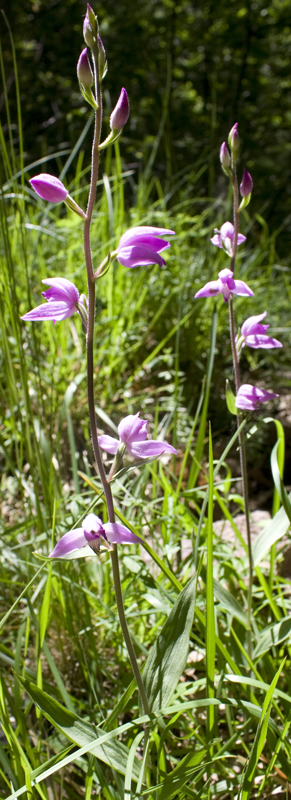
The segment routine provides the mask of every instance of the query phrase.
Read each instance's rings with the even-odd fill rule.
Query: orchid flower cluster
[[[223,250],[231,259],[232,269],[225,268],[219,272],[218,279],[208,282],[195,294],[195,298],[206,297],[212,297],[221,293],[226,304],[234,295],[245,296],[254,296],[253,290],[243,281],[234,278],[234,266],[237,248],[246,241],[246,237],[238,231],[238,221],[239,213],[250,201],[253,188],[253,181],[249,172],[244,167],[240,190],[242,200],[239,206],[237,202],[236,169],[236,162],[239,151],[239,144],[238,123],[236,123],[230,131],[229,138],[230,153],[225,142],[221,145],[220,154],[220,159],[223,170],[234,183],[235,215],[234,224],[228,221],[221,226],[220,230],[215,229],[214,235],[211,239],[212,244]],[[270,325],[262,325],[261,321],[267,316],[267,310],[262,313],[248,318],[243,324],[235,339],[235,358],[239,359],[242,348],[246,345],[252,348],[281,348],[282,344],[276,339],[265,334]],[[278,394],[247,384],[240,385],[238,369],[235,369],[236,385],[236,393],[235,404],[236,408],[245,411],[253,411],[259,408],[261,404],[277,397]]]
[[[63,277],[49,277],[42,281],[48,287],[42,294],[46,301],[22,316],[24,321],[63,321],[77,312],[81,318],[87,342],[88,401],[91,433],[95,458],[106,498],[109,522],[103,523],[93,512],[86,516],[81,527],[66,533],[56,545],[49,556],[53,558],[67,558],[87,552],[88,546],[96,553],[100,553],[100,547],[111,550],[119,543],[143,542],[125,526],[115,522],[110,485],[121,463],[126,452],[141,463],[147,459],[156,458],[165,452],[175,454],[177,450],[166,442],[147,439],[147,421],[140,418],[139,413],[127,415],[118,425],[119,440],[104,434],[98,436],[94,404],[93,381],[93,342],[95,295],[95,283],[109,268],[113,260],[117,259],[122,266],[130,269],[140,266],[157,264],[160,268],[167,263],[161,254],[170,247],[170,242],[165,238],[173,235],[175,231],[149,226],[138,226],[124,232],[115,251],[111,252],[94,272],[90,244],[90,226],[95,196],[100,153],[119,137],[128,119],[130,110],[126,89],[122,88],[116,105],[110,116],[110,132],[104,141],[100,143],[102,98],[101,85],[107,71],[107,66],[105,50],[99,34],[97,18],[88,4],[82,32],[87,46],[81,52],[77,65],[77,75],[81,93],[95,111],[95,129],[91,170],[91,181],[87,211],[83,210],[70,195],[62,181],[53,175],[43,173],[32,178],[29,183],[41,199],[54,204],[63,202],[83,220],[85,258],[87,273],[88,296],[80,292],[73,282]],[[100,448],[115,456],[108,478],[105,473]]]

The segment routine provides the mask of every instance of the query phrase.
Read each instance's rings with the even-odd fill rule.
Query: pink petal
[[[56,545],[49,557],[54,558],[62,558],[62,557],[76,549],[80,549],[87,544],[84,534],[83,528],[77,528],[65,534],[59,541]]]
[[[244,295],[253,296],[254,294],[252,290],[247,285],[244,281],[239,280],[235,280],[234,282],[235,284],[235,288],[231,289],[233,293],[239,295]]]
[[[70,281],[64,278],[56,277],[58,278],[47,279],[43,279],[42,282],[52,288],[43,293],[47,300],[52,299],[58,301],[66,301],[73,305],[79,300],[79,293],[75,285]]]
[[[246,337],[245,342],[248,346],[256,349],[259,348],[269,349],[274,348],[283,347],[282,343],[275,339],[270,337],[263,334],[251,334]]]
[[[37,176],[36,176],[29,181],[32,186],[39,196],[43,199],[49,202],[56,203],[62,202],[67,196],[68,192],[62,182],[56,177],[45,173],[43,173]]]
[[[259,334],[268,329],[269,325],[262,325],[258,324],[267,316],[267,310],[261,314],[249,317],[243,324],[241,328],[241,334],[246,337],[249,333],[253,334],[257,333]]]
[[[239,233],[238,232],[237,243],[238,247],[241,244],[245,241],[247,237]]]
[[[21,317],[22,320],[28,321],[30,320],[35,321],[42,320],[40,321],[47,320],[60,321],[69,317],[73,315],[76,310],[76,307],[71,308],[67,302],[57,302],[51,301],[37,307]]]
[[[234,232],[234,228],[233,224],[227,221],[221,226],[220,233],[221,238],[223,241],[227,238],[229,238],[233,243]]]
[[[157,457],[165,452],[177,453],[176,449],[169,444],[165,442],[158,441],[152,440],[148,440],[143,442],[133,442],[128,449],[131,455],[137,458]]]
[[[133,246],[127,246],[118,251],[118,261],[124,266],[131,268],[138,266],[157,264],[161,266],[166,264],[165,260],[157,253],[144,245],[135,245]]]
[[[115,455],[118,449],[119,444],[118,440],[108,435],[101,435],[99,436],[98,437],[98,442],[99,446],[107,452],[111,454]]]
[[[221,281],[218,280],[214,281],[210,281],[195,294],[194,298],[201,297],[210,297],[219,294],[221,290],[220,282]]]
[[[222,244],[220,233],[216,234],[209,240],[211,241],[213,245],[217,246],[222,249],[223,245]]]
[[[83,531],[88,534],[99,534],[103,529],[103,525],[101,520],[98,516],[93,513],[88,514],[82,522]]]
[[[176,233],[173,231],[168,229],[152,227],[153,226],[137,226],[125,232],[122,236],[120,240],[118,249],[119,249],[129,242],[133,244],[138,243],[140,237],[147,235],[154,236],[173,235]]]
[[[146,439],[147,435],[147,421],[139,419],[139,412],[135,415],[128,415],[119,423],[118,427],[118,431],[119,437],[122,442],[129,445],[131,441],[142,441]]]
[[[122,544],[131,543],[136,543],[134,542],[142,543],[140,539],[133,533],[123,525],[119,523],[105,523],[103,527],[106,533],[107,538],[110,543],[124,543]]]

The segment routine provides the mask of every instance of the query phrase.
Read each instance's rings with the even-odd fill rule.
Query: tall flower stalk
[[[77,66],[77,73],[81,92],[88,103],[94,108],[95,118],[91,163],[90,186],[86,214],[76,203],[60,180],[54,176],[46,174],[36,176],[29,182],[41,198],[53,203],[63,202],[83,220],[83,236],[88,296],[80,295],[76,286],[65,278],[52,278],[45,281],[51,288],[43,293],[46,302],[22,316],[25,321],[50,320],[54,322],[65,319],[76,312],[80,314],[86,335],[87,365],[87,388],[90,429],[94,456],[104,493],[109,521],[104,523],[92,513],[87,516],[81,529],[76,529],[64,535],[50,555],[54,558],[66,557],[68,553],[77,554],[88,543],[92,551],[99,555],[101,544],[110,550],[116,601],[121,627],[145,715],[150,713],[149,705],[126,620],[122,594],[117,543],[125,544],[140,540],[125,527],[115,522],[114,506],[110,483],[114,476],[116,463],[121,463],[126,443],[130,454],[141,460],[150,457],[157,457],[166,450],[177,453],[172,446],[163,442],[145,441],[147,421],[134,418],[133,431],[130,416],[119,426],[125,439],[107,478],[101,454],[95,410],[94,385],[94,333],[95,311],[95,282],[107,272],[116,257],[123,266],[131,268],[141,265],[157,264],[161,266],[166,263],[159,253],[171,245],[161,237],[175,232],[147,226],[135,228],[123,234],[117,249],[108,255],[94,273],[90,240],[92,217],[95,200],[99,168],[99,153],[119,137],[129,115],[129,105],[126,90],[122,89],[117,103],[110,117],[110,133],[101,144],[102,112],[102,81],[106,74],[107,66],[105,50],[99,35],[97,18],[88,4],[83,27],[84,38],[87,46],[80,55]],[[88,55],[88,50],[91,55],[93,70]]]
[[[266,335],[267,326],[260,325],[260,321],[266,316],[266,312],[246,320],[242,326],[240,334],[236,334],[233,303],[233,295],[252,296],[254,291],[243,281],[234,277],[237,249],[247,238],[239,232],[239,213],[250,202],[253,183],[251,176],[244,167],[241,184],[238,188],[237,169],[237,162],[240,146],[237,122],[231,130],[228,139],[230,153],[225,142],[220,147],[220,158],[222,169],[231,182],[233,195],[233,223],[225,221],[220,230],[216,229],[214,235],[211,239],[212,244],[224,250],[225,254],[230,258],[230,269],[226,268],[220,272],[217,280],[210,281],[196,293],[195,297],[210,297],[221,293],[229,308],[229,324],[236,397],[232,409],[237,416],[237,426],[240,430],[244,412],[256,410],[260,404],[278,396],[274,393],[260,389],[248,384],[241,385],[239,361],[241,350],[244,346],[269,348],[282,346],[279,341]],[[252,606],[253,564],[250,523],[250,513],[246,453],[245,443],[243,433],[239,430],[239,445],[245,516],[246,523],[249,576],[247,600],[247,637],[249,658],[252,659]],[[239,187],[242,199],[239,205]]]

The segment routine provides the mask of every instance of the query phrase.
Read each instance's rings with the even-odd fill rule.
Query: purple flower
[[[219,272],[218,280],[209,282],[195,294],[195,298],[200,297],[210,297],[222,293],[222,294],[226,303],[232,294],[253,296],[253,292],[243,280],[234,280],[232,271],[227,268]]]
[[[217,229],[215,229],[215,234],[210,241],[216,246],[222,249],[231,257],[233,256],[234,230],[233,224],[229,222],[225,222],[221,227],[220,231]],[[243,235],[238,232],[237,241],[238,246],[243,243],[247,238]]]
[[[269,324],[263,325],[259,322],[266,317],[268,311],[266,311],[259,315],[252,316],[243,323],[241,330],[241,336],[243,339],[242,346],[248,345],[249,347],[256,348],[266,348],[283,347],[282,343],[275,339],[266,335],[266,331],[268,330]]]
[[[77,65],[77,73],[78,79],[84,88],[89,88],[92,86],[94,79],[93,74],[89,60],[87,52],[87,48],[84,48],[80,55]]]
[[[40,197],[45,200],[52,203],[58,203],[64,201],[68,194],[68,192],[63,183],[56,177],[45,173],[43,173],[32,178],[29,182]]]
[[[123,128],[127,121],[129,116],[129,103],[127,93],[124,87],[123,89],[122,87],[119,98],[115,107],[111,114],[110,119],[110,126],[111,130],[119,130]]]
[[[102,435],[98,437],[98,442],[101,448],[114,455],[116,454],[120,445],[124,445],[131,456],[141,459],[151,457],[157,457],[165,452],[177,453],[174,447],[164,441],[146,440],[147,434],[147,426],[148,422],[139,418],[139,412],[135,415],[128,415],[119,423],[118,428],[119,440],[107,435]]]
[[[48,304],[42,304],[21,317],[24,320],[31,320],[35,321],[40,320],[62,320],[73,315],[78,309],[76,305],[80,299],[79,293],[75,285],[70,281],[64,278],[52,278],[41,281],[52,288],[42,293]]]
[[[99,552],[102,541],[107,547],[115,543],[120,543],[125,544],[138,542],[142,542],[138,537],[123,525],[119,523],[102,523],[101,519],[91,512],[84,520],[81,528],[77,528],[65,534],[58,542],[50,555],[51,558],[61,558],[66,556],[75,550],[80,550],[89,543],[94,552]]]
[[[131,268],[138,266],[153,264],[157,264],[161,266],[166,264],[165,260],[158,254],[169,247],[170,243],[159,238],[165,235],[171,235],[176,232],[166,229],[147,226],[139,226],[131,229],[122,235],[117,250],[117,256],[120,263],[125,266]]]
[[[240,186],[240,192],[242,197],[248,197],[250,193],[251,194],[253,187],[253,181],[251,175],[244,167],[242,180]]]
[[[235,406],[240,409],[248,411],[258,409],[262,403],[266,402],[279,396],[278,394],[266,391],[267,390],[260,389],[250,384],[241,385],[238,391],[235,402]]]

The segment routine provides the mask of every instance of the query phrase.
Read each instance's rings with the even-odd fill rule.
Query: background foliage
[[[218,147],[235,121],[239,120],[245,163],[255,178],[255,195],[253,209],[262,213],[274,230],[283,223],[284,229],[280,237],[280,255],[286,256],[290,243],[290,154],[291,86],[290,70],[291,40],[289,0],[257,0],[203,1],[179,0],[119,0],[101,0],[97,7],[101,33],[109,58],[109,70],[105,84],[105,114],[107,118],[123,84],[128,90],[131,106],[130,119],[123,138],[123,156],[136,172],[149,163],[167,188],[166,195],[172,203],[187,184],[189,209],[194,201],[194,196],[219,195],[224,188],[218,169]],[[76,77],[76,56],[83,46],[80,24],[81,15],[85,13],[86,3],[75,0],[52,1],[48,0],[11,0],[3,5],[14,34],[18,58],[21,64],[20,85],[25,135],[26,164],[41,156],[68,148],[74,144],[84,125],[85,105],[79,92]],[[1,35],[13,121],[15,107],[14,74],[6,25],[1,19]],[[86,159],[90,149],[90,137],[86,137]],[[17,126],[13,134],[17,141]]]

